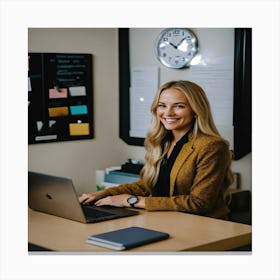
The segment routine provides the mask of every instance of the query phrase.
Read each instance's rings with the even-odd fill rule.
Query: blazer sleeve
[[[109,188],[102,192],[102,197],[109,196],[109,195],[128,194],[132,194],[138,196],[147,196],[150,194],[148,190],[145,187],[142,180],[140,180],[135,182],[127,184],[122,184],[118,186]],[[98,199],[102,198],[100,197],[96,198]]]
[[[180,172],[188,173],[188,169],[193,169],[193,178],[191,186],[185,186],[186,194],[182,194],[169,197],[149,197],[145,199],[146,210],[173,210],[187,212],[197,214],[206,214],[212,210],[217,204],[218,196],[221,195],[221,190],[224,184],[224,178],[227,171],[229,158],[229,152],[228,145],[222,141],[213,141],[197,148],[196,155],[190,159],[187,159],[180,170]],[[180,185],[180,189],[184,189],[185,182],[176,180],[176,184]]]

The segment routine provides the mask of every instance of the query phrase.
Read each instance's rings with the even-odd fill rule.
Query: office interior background
[[[129,145],[119,138],[119,64],[118,41],[118,28],[28,28],[28,52],[84,53],[89,53],[93,55],[93,100],[94,114],[93,118],[94,138],[85,140],[55,142],[51,143],[31,144],[28,148],[28,169],[41,172],[72,178],[78,193],[95,191],[95,171],[112,166],[118,166],[126,162],[128,158],[144,161],[145,150],[142,146]],[[130,38],[130,44],[135,46],[135,52],[131,53],[130,62],[137,66],[159,66],[160,83],[174,79],[187,79],[187,69],[181,70],[170,70],[161,65],[154,55],[152,48],[155,38],[162,29],[152,28],[139,30],[136,36]],[[222,54],[234,48],[231,40],[234,30],[220,28],[211,30],[215,33],[215,41],[212,33],[206,32],[212,29],[193,29],[195,33],[203,40],[202,49],[208,43],[214,46],[216,50]],[[252,154],[250,153],[237,160],[232,161],[232,170],[240,174],[240,189],[247,190],[252,190]],[[144,44],[137,44],[140,40]],[[145,48],[149,48],[148,52]]]

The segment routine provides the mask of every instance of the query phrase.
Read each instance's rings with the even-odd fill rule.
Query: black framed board
[[[229,130],[232,130],[234,141],[233,145],[234,157],[237,160],[251,152],[252,138],[252,124],[251,79],[251,52],[252,44],[251,40],[252,32],[251,28],[234,28],[234,35],[233,66],[232,74],[233,76],[233,106],[232,111],[233,117],[232,123],[228,124]],[[143,146],[144,142],[144,137],[134,137],[130,135],[131,125],[131,113],[130,102],[131,72],[130,53],[131,49],[129,36],[130,32],[130,28],[119,28],[119,98],[120,102],[119,131],[120,138],[129,145]]]
[[[93,120],[93,107],[92,58],[92,54],[60,53],[28,53],[28,140],[29,144],[74,140],[89,139],[94,137]]]

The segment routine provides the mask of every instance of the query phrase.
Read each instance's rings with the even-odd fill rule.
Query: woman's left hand
[[[121,195],[108,196],[100,199],[95,202],[95,205],[98,206],[108,205],[118,207],[130,207],[129,202],[128,204],[127,199],[132,195],[130,194],[119,194]],[[145,208],[145,198],[141,196],[138,196],[138,201],[135,205],[136,208]]]

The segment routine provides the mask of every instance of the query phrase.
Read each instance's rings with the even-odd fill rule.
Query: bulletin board
[[[28,53],[28,138],[29,144],[62,141],[89,139],[94,137],[93,120],[93,105],[92,58],[92,54],[60,53]]]
[[[252,120],[251,113],[251,28],[233,28],[232,50],[229,63],[223,59],[214,65],[205,67],[193,67],[187,70],[189,75],[194,82],[203,83],[216,91],[218,88],[220,93],[218,102],[213,101],[213,105],[217,106],[214,110],[214,117],[219,114],[219,118],[222,122],[216,123],[221,134],[229,135],[231,147],[234,152],[235,159],[239,159],[251,151],[251,141],[252,129],[251,124]],[[130,145],[143,146],[144,140],[144,136],[139,136],[131,133],[134,124],[140,119],[134,115],[139,108],[135,109],[135,105],[131,99],[131,89],[133,85],[134,69],[139,74],[139,69],[132,67],[130,59],[137,53],[130,44],[130,28],[119,28],[119,65],[120,97],[120,138]],[[177,79],[177,71],[169,71],[169,77],[173,75]],[[141,70],[145,72],[147,77],[152,77],[144,67]],[[152,65],[157,65],[151,56],[149,59]],[[150,114],[149,110],[147,110],[146,114]],[[227,96],[223,95],[226,91]],[[152,45],[148,48],[152,49]]]

